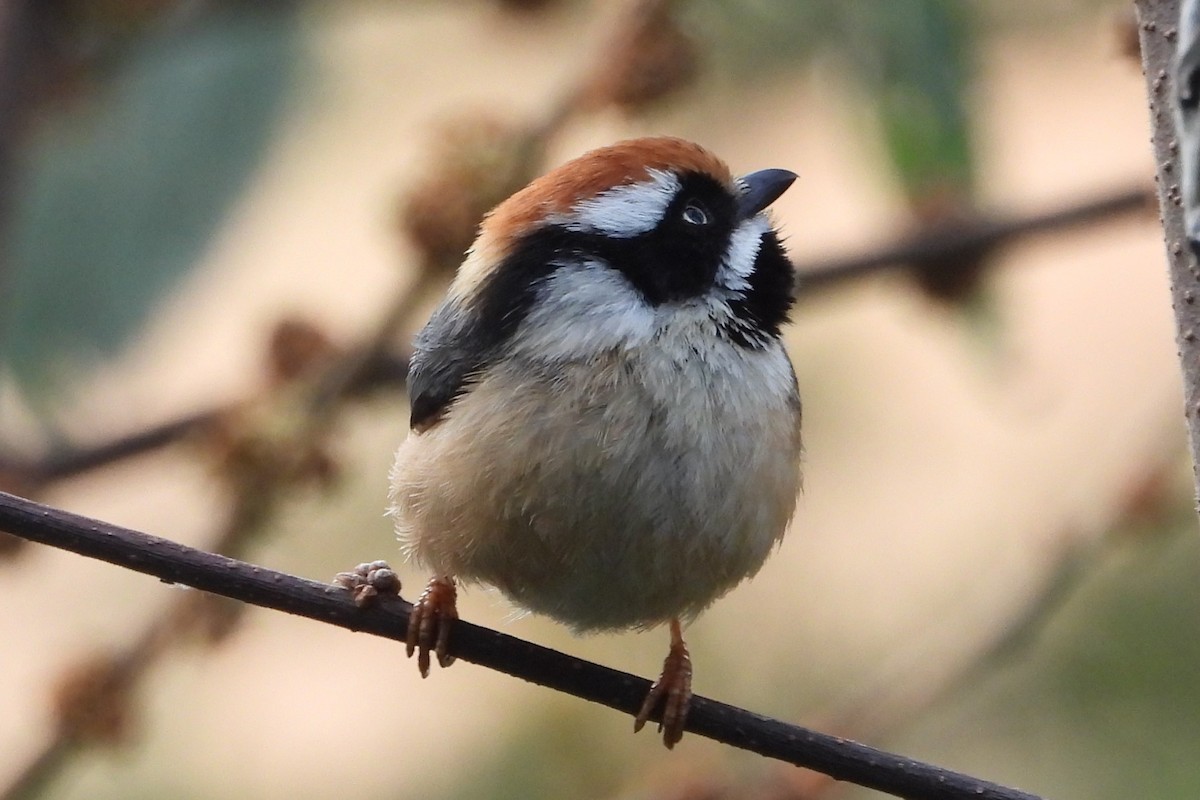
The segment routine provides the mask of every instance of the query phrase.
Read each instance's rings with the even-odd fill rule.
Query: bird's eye
[[[686,206],[681,214],[684,221],[692,225],[702,226],[707,225],[710,221],[710,217],[706,210],[700,205],[694,203]]]

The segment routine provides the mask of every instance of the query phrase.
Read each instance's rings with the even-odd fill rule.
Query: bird
[[[693,141],[662,136],[627,140],[586,152],[534,180],[488,213],[441,303],[416,337],[409,366],[410,430],[390,470],[389,512],[406,558],[433,575],[411,611],[406,650],[427,677],[431,651],[444,668],[454,661],[448,650],[460,583],[494,586],[520,609],[551,617],[578,634],[669,627],[670,645],[662,670],[634,719],[636,732],[658,711],[659,729],[668,749],[681,740],[692,695],[692,664],[682,627],[763,565],[790,525],[801,484],[801,404],[795,372],[780,337],[793,303],[794,268],[766,210],[798,177],[786,169],[766,169],[735,177],[723,160]]]

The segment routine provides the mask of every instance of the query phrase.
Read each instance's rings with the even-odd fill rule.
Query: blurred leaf
[[[1030,650],[954,702],[919,721],[894,747],[926,753],[933,761],[953,763],[966,771],[1013,783],[1057,800],[1115,800],[1134,797],[1193,797],[1200,782],[1200,763],[1193,757],[1200,749],[1200,685],[1195,678],[1200,660],[1200,638],[1196,634],[1200,611],[1200,595],[1194,590],[1200,578],[1200,544],[1195,531],[1195,513],[1190,501],[1176,513],[1163,537],[1135,533],[1087,578],[1060,612],[1043,629]]]
[[[970,133],[965,99],[969,86],[969,55],[973,42],[968,21],[969,5],[949,0],[890,0],[886,3],[846,3],[843,7],[847,22],[846,32],[851,44],[847,62],[873,99],[885,143],[894,168],[910,201],[923,201],[930,193],[968,194],[972,179]]]
[[[527,715],[515,724],[510,736],[496,741],[461,773],[458,785],[452,787],[445,797],[478,800],[522,800],[526,798],[608,798],[618,795],[621,782],[627,778],[638,759],[629,752],[633,737],[628,726],[624,726],[619,740],[606,729],[596,729],[596,717],[607,718],[607,710],[597,715],[581,713],[575,708],[554,708]],[[623,764],[623,769],[613,769],[614,764]],[[635,744],[644,746],[646,742],[639,740]]]
[[[837,24],[839,4],[836,0],[816,0],[801,2],[793,0],[697,0],[682,9],[691,23],[700,30],[700,37],[705,43],[707,54],[715,58],[721,69],[743,78],[751,78],[764,71],[805,64],[830,40],[830,36]]]
[[[179,279],[194,265],[229,207],[247,182],[268,143],[297,62],[298,27],[295,12],[278,6],[274,12],[214,13],[179,30],[161,27],[133,44],[105,82],[71,108],[42,120],[27,152],[13,212],[0,297],[0,369],[12,375],[31,400],[44,410],[53,390],[68,388],[75,370],[122,347]]]
[[[694,22],[706,31],[704,38],[727,70],[744,78],[772,69],[805,64],[817,57],[833,56],[850,81],[862,88],[872,105],[887,152],[907,197],[918,202],[928,193],[947,191],[966,196],[972,181],[972,155],[966,98],[970,80],[969,61],[975,43],[971,21],[976,7],[956,0],[815,0],[708,0],[697,3]]]

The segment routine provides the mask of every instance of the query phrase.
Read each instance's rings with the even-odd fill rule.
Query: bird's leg
[[[670,623],[671,644],[659,678],[652,686],[635,719],[635,732],[640,731],[655,710],[662,704],[662,714],[658,729],[663,735],[664,744],[670,749],[681,739],[691,699],[692,668],[690,656],[682,636],[681,625],[678,618],[671,618]]]
[[[457,592],[453,576],[433,577],[413,606],[408,621],[406,641],[407,656],[411,657],[414,652],[418,652],[418,666],[422,677],[427,677],[430,669],[430,651],[434,652],[441,667],[448,667],[456,660],[448,652],[449,635],[454,621],[458,619],[456,604]]]

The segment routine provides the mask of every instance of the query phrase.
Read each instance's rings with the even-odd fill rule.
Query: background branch
[[[180,584],[256,605],[403,642],[411,606],[401,599],[381,597],[374,607],[357,608],[348,591],[333,585],[317,583],[42,505],[7,493],[0,493],[0,527],[13,535],[77,553]],[[1037,800],[1036,796],[825,734],[775,720],[706,698],[694,697],[686,730],[715,740],[911,800],[953,800],[964,797],[985,800]],[[631,714],[637,711],[651,682],[466,622],[458,622],[450,639],[451,653],[462,659]]]
[[[232,413],[239,404],[229,404],[187,414],[94,444],[64,449],[39,458],[22,458],[0,453],[0,474],[8,474],[23,485],[35,487],[68,478],[130,458],[146,454],[179,442],[193,435]],[[357,370],[347,391],[351,394],[365,393],[389,385],[404,386],[407,375],[407,354],[371,353],[369,359]]]
[[[887,271],[930,268],[969,269],[984,257],[1036,235],[1066,231],[1070,228],[1111,222],[1115,218],[1145,214],[1154,206],[1153,190],[1131,186],[1099,196],[1068,202],[1044,211],[1028,213],[980,213],[951,222],[940,223],[897,238],[882,245],[840,257],[796,262],[799,297],[804,298]],[[221,406],[193,413],[95,444],[64,450],[34,460],[0,453],[0,476],[6,475],[25,494],[43,485],[168,446],[190,436],[228,414],[234,406]],[[350,381],[350,393],[365,392],[388,386],[403,387],[407,370],[407,355],[386,351],[390,339],[385,336],[361,347],[343,368],[355,372]],[[411,299],[401,303],[400,319],[411,317]],[[404,298],[423,298],[424,291],[413,291]],[[421,270],[421,275],[439,274],[432,270]],[[383,325],[385,332],[396,326]]]
[[[1145,213],[1152,207],[1154,196],[1150,188],[1130,187],[1092,198],[1066,203],[1042,212],[1011,214],[977,214],[931,225],[878,248],[840,258],[796,264],[798,275],[798,296],[804,296],[882,271],[901,268],[967,269],[981,258],[991,255],[1000,247],[1017,243],[1032,235],[1064,231],[1074,227],[1108,222],[1117,217]]]

